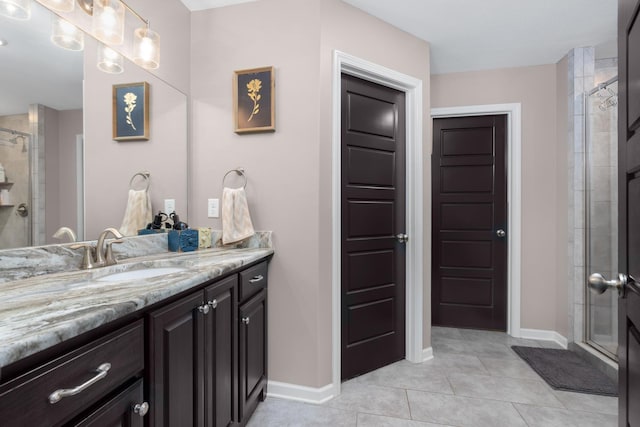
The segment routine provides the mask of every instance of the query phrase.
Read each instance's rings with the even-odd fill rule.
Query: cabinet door
[[[143,405],[143,381],[140,379],[117,395],[77,422],[70,424],[75,427],[99,427],[103,426],[118,427],[142,427],[145,414],[147,409]]]
[[[227,427],[233,425],[237,418],[238,399],[237,370],[237,297],[237,274],[215,284],[205,290],[206,300],[212,311],[206,316],[205,335],[206,393],[205,397],[206,423],[207,427]]]
[[[203,358],[204,322],[204,293],[200,291],[150,314],[149,345],[150,402],[151,407],[149,425],[157,427],[171,427],[175,426],[188,427],[204,427],[204,362]]]
[[[264,400],[266,392],[267,370],[266,344],[267,326],[266,288],[242,305],[239,310],[240,318],[239,338],[240,342],[239,349],[239,370],[240,414],[243,421],[252,413],[258,403],[258,399]]]

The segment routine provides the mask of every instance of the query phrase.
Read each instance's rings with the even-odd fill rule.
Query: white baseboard
[[[568,342],[567,338],[555,331],[532,329],[520,328],[520,338],[548,341],[552,341],[556,343],[566,350],[568,346]]]
[[[274,381],[268,381],[267,392],[267,396],[302,402],[316,404],[321,404],[329,400],[337,395],[336,391],[333,384],[329,384],[323,387],[317,388],[310,387]]]
[[[430,360],[431,360],[434,358],[433,349],[432,347],[429,347],[422,350],[422,361],[424,362]]]

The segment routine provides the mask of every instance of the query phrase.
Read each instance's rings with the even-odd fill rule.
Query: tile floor
[[[551,388],[524,362],[510,349],[511,344],[541,347],[558,347],[554,343],[513,338],[503,333],[434,327],[432,331],[433,360],[418,364],[401,361],[343,383],[341,395],[322,405],[315,405],[271,398],[259,405],[247,427],[317,426],[380,427],[441,427],[445,426],[470,427],[617,427],[617,398],[556,391]]]

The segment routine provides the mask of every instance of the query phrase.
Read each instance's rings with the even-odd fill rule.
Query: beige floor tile
[[[375,415],[360,413],[357,417],[357,426],[360,427],[451,427],[441,424],[426,423],[424,422],[400,419]]]
[[[601,414],[586,412],[535,406],[519,404],[514,405],[530,427],[618,427],[618,419],[617,415]]]
[[[543,406],[565,408],[562,404],[553,394],[541,379],[527,379],[511,378],[492,376],[467,375],[461,374],[453,374],[448,376],[451,385],[456,395],[528,404],[535,404]]]
[[[267,398],[264,402],[260,403],[246,427],[323,427],[327,426],[346,427],[356,427],[357,424],[356,413],[328,407],[308,404],[273,398]]]
[[[381,386],[361,384],[351,381],[342,384],[340,395],[323,405],[324,406],[356,412],[360,412],[406,419],[410,419],[409,408],[405,390]]]
[[[449,395],[414,391],[409,390],[408,394],[412,418],[417,420],[447,424],[465,427],[526,427],[525,422],[511,403]]]

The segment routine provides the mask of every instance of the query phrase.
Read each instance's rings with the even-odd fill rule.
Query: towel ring
[[[129,184],[129,188],[133,190],[133,183],[136,177],[140,176],[145,180],[146,184],[146,188],[143,189],[147,192],[150,186],[150,172],[146,171],[142,171],[144,172],[139,172],[133,175],[131,179]]]
[[[244,172],[244,168],[238,168],[230,170],[223,176],[222,184],[224,188],[224,183],[226,178],[230,173],[235,172],[238,176],[242,176],[244,180],[243,184],[242,189],[246,189],[247,182],[247,178]]]

